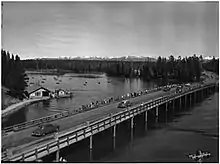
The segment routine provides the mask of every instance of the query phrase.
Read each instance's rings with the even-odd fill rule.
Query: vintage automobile
[[[59,126],[58,125],[48,124],[44,124],[46,125],[42,125],[37,128],[37,129],[32,132],[32,136],[38,136],[36,137],[44,136],[51,133],[58,132],[59,130]]]
[[[171,87],[169,86],[165,86],[167,87],[164,87],[163,91],[168,92],[166,91],[170,91]]]
[[[118,106],[118,108],[126,108],[131,106],[132,104],[129,100],[125,100],[121,102],[120,102]]]
[[[182,88],[182,86],[178,86],[176,89],[176,93],[182,93],[183,86]]]

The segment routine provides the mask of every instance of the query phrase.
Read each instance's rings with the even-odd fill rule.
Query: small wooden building
[[[51,93],[52,92],[48,89],[41,86],[30,86],[32,87],[28,87],[27,90],[29,98],[38,98],[49,97]]]
[[[58,96],[62,96],[66,95],[66,91],[62,89],[59,89],[55,90],[56,95]]]

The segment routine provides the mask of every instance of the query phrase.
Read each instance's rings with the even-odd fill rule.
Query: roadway
[[[77,128],[87,121],[92,121],[97,120],[108,114],[112,113],[113,114],[125,109],[117,108],[117,106],[119,102],[116,103],[113,103],[106,106],[101,107],[75,115],[51,122],[51,123],[56,124],[60,126],[60,130],[59,134],[65,133],[69,131],[69,129],[75,129]],[[33,127],[16,132],[15,132],[7,136],[3,136],[2,139],[2,146],[3,146],[8,149],[11,149],[12,152],[16,154],[27,149],[31,147],[33,148],[43,143],[54,140],[53,135],[50,135],[38,138],[39,137],[32,137],[31,134],[36,128],[37,127]],[[174,88],[169,92],[160,91],[149,94],[144,95],[130,99],[133,105],[139,104],[143,102],[146,102],[152,99],[156,99],[156,98],[174,93],[176,88]]]

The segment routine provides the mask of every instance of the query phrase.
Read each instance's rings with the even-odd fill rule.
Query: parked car
[[[190,83],[188,83],[184,85],[186,86],[184,87],[190,87],[191,86]]]
[[[125,100],[125,101],[120,102],[118,106],[118,108],[126,108],[132,105],[132,104],[129,100]]]
[[[57,125],[50,124],[47,124],[40,126],[35,130],[32,132],[32,136],[38,136],[36,137],[44,136],[51,133],[58,132],[59,130],[59,126]]]

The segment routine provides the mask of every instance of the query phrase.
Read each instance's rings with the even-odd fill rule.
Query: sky
[[[110,2],[16,2],[4,2],[3,10],[2,48],[9,51],[14,54],[18,54],[22,59],[39,58],[47,57],[51,58],[64,56],[68,57],[81,56],[79,57],[93,56],[108,57],[131,56],[146,56],[155,57],[162,56],[166,57],[172,55],[176,57],[180,55],[183,57],[195,54],[206,56],[219,56],[219,6],[218,2],[136,2],[115,2]]]

